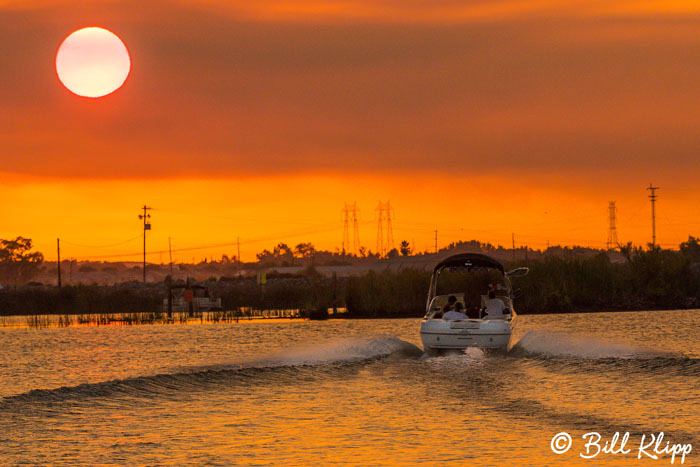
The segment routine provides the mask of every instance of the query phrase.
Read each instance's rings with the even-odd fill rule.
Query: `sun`
[[[129,75],[131,64],[129,54],[122,40],[115,33],[99,27],[87,27],[71,33],[61,44],[56,55],[56,69],[59,79],[68,90],[80,96],[92,98],[102,97],[112,93],[121,87]]]

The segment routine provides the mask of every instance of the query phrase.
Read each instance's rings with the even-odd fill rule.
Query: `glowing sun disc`
[[[71,33],[61,44],[56,55],[56,71],[61,82],[70,91],[80,96],[94,98],[105,96],[120,88],[125,81],[130,71],[131,64],[128,52],[125,45],[117,35],[105,29],[97,27],[87,27]]]

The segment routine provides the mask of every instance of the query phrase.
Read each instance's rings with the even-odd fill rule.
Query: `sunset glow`
[[[691,2],[621,2],[612,9],[578,2],[442,2],[438,5],[388,2],[334,2],[168,2],[168,7],[95,1],[87,11],[78,3],[48,0],[35,8],[10,7],[1,31],[6,43],[26,43],[25,49],[8,48],[5,55],[13,85],[0,86],[0,120],[7,130],[0,159],[4,197],[17,222],[0,225],[0,239],[26,234],[51,259],[56,236],[83,245],[115,244],[137,235],[140,226],[131,219],[144,203],[163,209],[177,207],[179,217],[155,210],[148,250],[163,251],[170,236],[181,246],[228,244],[240,236],[242,256],[253,261],[256,252],[280,242],[311,241],[319,248],[337,249],[343,240],[341,210],[345,202],[359,202],[362,245],[376,250],[376,205],[389,199],[395,208],[394,237],[414,243],[421,252],[434,247],[434,230],[439,229],[438,244],[470,239],[509,245],[515,232],[516,243],[544,249],[549,244],[603,246],[607,237],[607,202],[617,201],[620,239],[644,246],[651,238],[651,220],[646,185],[660,185],[657,222],[659,242],[669,248],[700,232],[697,189],[700,80],[699,25]],[[139,252],[138,243],[107,249],[66,246],[66,254],[84,259]],[[179,261],[232,253],[229,246],[174,254]],[[75,99],[46,70],[54,58],[61,81],[78,95],[95,97],[115,90],[108,99]],[[66,31],[84,24],[103,24],[128,41],[129,51],[115,34],[101,28],[80,29],[66,38]],[[312,233],[291,237],[280,234],[300,231],[299,226],[322,226]],[[42,24],[41,33],[28,34],[23,24]],[[49,20],[57,7],[65,8],[61,22]]]
[[[346,466],[576,466],[699,465],[700,441],[700,0],[254,0],[0,0],[0,465]]]

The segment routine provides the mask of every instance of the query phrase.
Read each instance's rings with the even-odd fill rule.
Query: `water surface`
[[[266,321],[210,324],[44,328],[0,328],[0,465],[457,465],[640,465],[635,455],[640,434],[664,432],[673,442],[690,443],[700,452],[700,334],[696,310],[687,311],[531,316],[520,316],[514,345],[507,356],[489,355],[475,349],[461,355],[426,358],[420,349],[419,320]],[[635,454],[580,459],[581,435],[594,430],[608,437],[616,431],[631,431]],[[566,430],[575,441],[570,453],[555,456],[549,447],[552,435]],[[699,452],[692,452],[684,465],[698,465]],[[669,458],[641,461],[645,465],[669,464]]]

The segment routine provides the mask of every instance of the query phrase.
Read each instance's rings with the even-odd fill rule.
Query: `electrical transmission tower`
[[[393,229],[392,231],[391,217],[393,208],[391,206],[390,201],[387,201],[385,205],[385,210],[387,229],[386,251],[387,253],[395,248],[394,246]]]
[[[393,209],[390,204],[390,200],[385,203],[380,201],[376,210],[378,214],[377,247],[377,251],[380,256],[386,256],[388,252],[394,249],[394,244],[393,231],[391,221],[392,211]],[[384,231],[383,227],[385,222],[386,224],[386,243],[384,240]]]
[[[143,209],[143,214],[139,215],[139,219],[143,219],[143,282],[146,283],[146,231],[151,230],[150,218],[151,216],[147,211],[153,209],[145,205],[141,208]]]
[[[358,215],[359,210],[355,201],[351,204],[345,203],[344,207],[341,211],[344,215],[344,222],[343,241],[342,248],[343,254],[350,253],[357,255],[360,245],[358,221]],[[353,229],[353,250],[350,249],[350,239],[349,224],[352,217]]]
[[[649,197],[651,201],[652,225],[652,247],[655,247],[656,243],[656,237],[655,214],[655,205],[657,197],[656,192],[659,188],[654,186],[651,182],[648,188],[647,188],[651,193]]]
[[[615,247],[619,244],[617,236],[616,223],[616,206],[615,201],[609,201],[609,226],[608,237],[606,245],[608,250]]]

